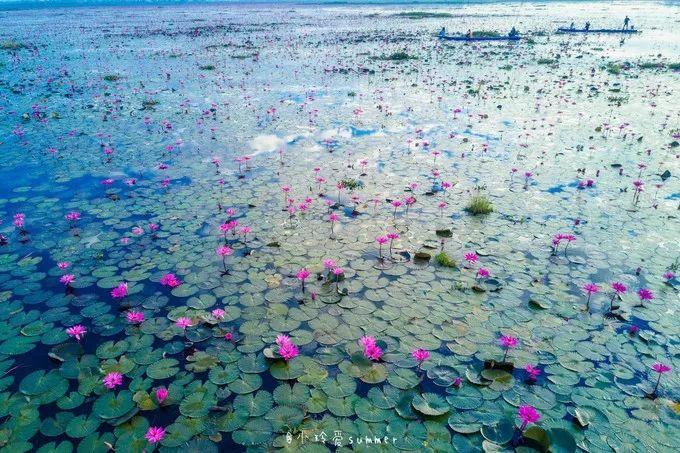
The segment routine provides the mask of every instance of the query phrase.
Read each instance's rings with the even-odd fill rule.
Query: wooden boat
[[[480,37],[471,36],[473,37],[463,36],[437,35],[441,39],[453,41],[518,41],[522,38],[518,35],[512,36],[507,35],[503,36],[478,36]]]
[[[558,28],[557,31],[559,33],[609,33],[614,34],[618,33],[625,34],[633,34],[640,33],[640,30],[632,29],[582,29],[562,28]]]

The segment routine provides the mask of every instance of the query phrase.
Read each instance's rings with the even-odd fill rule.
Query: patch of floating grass
[[[441,266],[445,267],[456,268],[457,264],[453,259],[449,257],[447,253],[443,251],[442,251],[436,255],[435,256],[435,261]]]
[[[447,18],[454,17],[451,13],[436,12],[414,11],[410,12],[399,12],[393,16],[406,18],[411,19],[438,18]]]
[[[215,66],[210,64],[208,65],[203,65],[199,66],[199,69],[202,70],[214,70],[215,68]]]
[[[513,67],[512,65],[509,64],[499,67],[500,70],[506,70],[508,71],[512,69]]]
[[[493,206],[490,200],[484,195],[479,194],[472,197],[469,203],[465,209],[468,212],[473,215],[484,215],[493,212]]]
[[[363,188],[364,184],[362,181],[356,180],[352,178],[346,178],[348,179],[343,179],[341,182],[342,185],[349,190],[354,190],[358,188]]]
[[[120,80],[120,76],[116,75],[117,74],[108,74],[103,77],[104,80],[110,82],[114,82]]]
[[[638,65],[639,68],[644,69],[659,69],[664,67],[665,66],[663,63],[655,62],[640,62]]]
[[[667,68],[674,71],[679,71],[680,69],[680,62],[678,63],[672,63],[667,65]]]
[[[542,65],[551,65],[557,63],[557,61],[556,59],[546,58],[541,58],[537,60],[537,64]]]
[[[617,64],[618,63],[609,62],[605,67],[608,73],[616,75],[619,75],[621,72],[621,65]]]
[[[0,43],[0,49],[5,50],[19,50],[26,47],[25,45],[16,41],[12,40],[7,40]]]
[[[403,61],[411,59],[417,59],[417,57],[411,56],[405,52],[395,52],[388,56],[382,55],[384,56],[382,56],[378,58],[382,60],[397,61]]]
[[[142,105],[143,109],[148,110],[150,110],[160,103],[160,101],[153,99],[147,99],[142,102]]]

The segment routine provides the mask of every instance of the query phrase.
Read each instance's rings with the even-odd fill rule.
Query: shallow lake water
[[[0,450],[9,452],[253,451],[555,451],[673,451],[680,442],[678,280],[680,269],[680,103],[680,9],[671,2],[443,4],[439,5],[274,5],[76,8],[0,11]],[[450,42],[437,39],[437,31],[506,34],[514,25],[523,37],[519,42]],[[626,14],[640,34],[556,34],[556,28],[592,22],[592,28],[619,28]]]

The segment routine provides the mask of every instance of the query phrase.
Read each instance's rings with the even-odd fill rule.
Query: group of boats
[[[464,35],[450,35],[446,34],[445,28],[442,28],[438,35],[440,39],[451,41],[518,41],[522,38],[517,31],[513,27],[512,31],[506,35],[494,36],[474,36],[470,31]],[[556,33],[560,34],[573,33],[586,34],[590,33],[597,34],[634,34],[642,32],[633,27],[628,28],[626,23],[623,28],[617,29],[605,29],[607,28],[595,29],[591,28],[588,22],[585,27],[580,29],[575,28],[573,24],[569,27],[562,27],[557,29]]]

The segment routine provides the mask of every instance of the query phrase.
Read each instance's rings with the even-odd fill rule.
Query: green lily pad
[[[166,379],[175,375],[179,370],[178,366],[179,362],[175,359],[169,358],[165,358],[151,364],[147,367],[146,372],[149,377],[153,379]]]
[[[262,418],[255,418],[257,419],[252,419],[239,429],[233,432],[232,437],[237,444],[249,447],[261,445],[267,442],[273,434],[273,427],[270,422]]]
[[[499,445],[503,445],[511,440],[514,432],[514,426],[512,422],[506,419],[503,419],[497,423],[491,424],[484,424],[481,429],[481,433],[484,438],[489,441]]]
[[[98,398],[94,403],[92,407],[92,413],[103,419],[112,419],[120,417],[124,415],[135,407],[131,392],[127,390],[122,390],[117,394],[110,392],[106,393]]]
[[[412,407],[419,412],[425,415],[434,416],[442,415],[446,413],[451,409],[444,398],[434,393],[425,393],[421,395],[416,394],[412,401]]]

